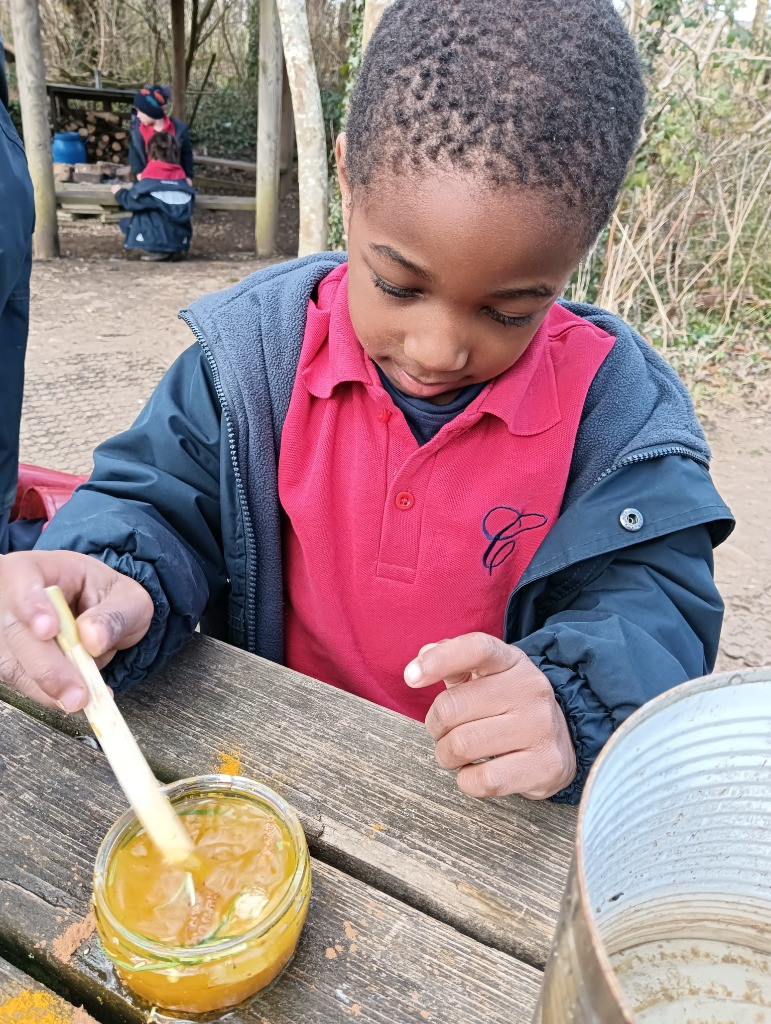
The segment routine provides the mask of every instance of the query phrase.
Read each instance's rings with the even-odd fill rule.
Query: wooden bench
[[[57,205],[66,205],[71,210],[79,206],[86,207],[100,206],[107,208],[117,208],[118,204],[108,185],[81,185],[66,183],[57,183],[56,188]],[[255,196],[239,195],[215,195],[197,194],[196,199],[196,209],[228,211],[238,210],[255,211]]]

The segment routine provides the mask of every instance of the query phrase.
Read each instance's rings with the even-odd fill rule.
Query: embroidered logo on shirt
[[[482,532],[489,543],[482,557],[483,565],[491,577],[494,569],[501,565],[515,550],[518,538],[524,533],[545,526],[549,519],[545,515],[538,513],[526,513],[510,506],[496,506],[485,515],[482,521]]]

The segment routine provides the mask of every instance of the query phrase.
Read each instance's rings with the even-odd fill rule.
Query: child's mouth
[[[401,390],[416,397],[427,398],[433,397],[459,388],[460,384],[458,380],[424,381],[413,376],[398,366],[394,366],[395,385]]]

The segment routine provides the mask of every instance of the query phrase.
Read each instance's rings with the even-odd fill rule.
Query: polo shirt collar
[[[481,412],[494,415],[503,421],[512,434],[522,436],[534,436],[556,425],[562,419],[554,368],[551,356],[550,322],[552,317],[552,307],[525,352],[515,364],[492,382],[490,386],[469,409],[476,408]]]
[[[319,398],[329,398],[337,385],[344,382],[360,382],[367,385],[377,382],[376,372],[357,337],[351,324],[348,307],[347,267],[344,263],[320,283],[318,301],[309,303],[306,339],[312,346],[309,358],[302,372],[303,382],[310,393]],[[308,332],[312,334],[312,338],[307,337]]]

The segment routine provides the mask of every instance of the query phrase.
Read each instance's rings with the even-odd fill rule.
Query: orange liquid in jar
[[[310,870],[304,841],[300,849],[287,824],[261,802],[235,793],[203,793],[176,801],[174,806],[194,841],[196,858],[188,870],[169,866],[143,831],[129,831],[112,852],[106,867],[103,890],[95,904],[99,933],[106,950],[125,984],[147,1002],[161,1008],[198,1014],[233,1006],[270,983],[292,958],[306,914],[310,891]],[[299,858],[307,865],[298,889],[296,883]],[[293,884],[298,891],[286,906]],[[109,908],[109,914],[100,914],[101,902]]]

